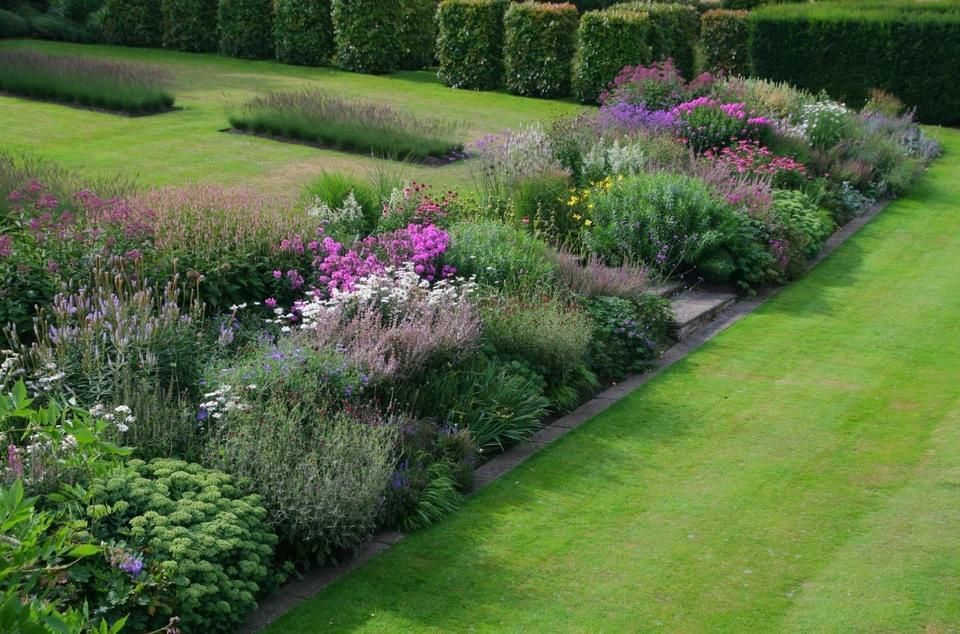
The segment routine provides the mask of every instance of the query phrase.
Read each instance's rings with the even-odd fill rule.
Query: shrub
[[[472,144],[471,150],[481,159],[475,163],[475,177],[482,195],[488,203],[495,205],[503,205],[512,194],[515,185],[522,180],[539,177],[545,174],[557,174],[566,171],[555,155],[551,138],[538,123],[523,129],[508,131],[500,135],[489,135]]]
[[[447,86],[478,90],[491,90],[500,86],[503,79],[503,17],[508,5],[507,0],[444,0],[440,5],[437,19],[438,29],[437,52],[439,63],[439,77]]]
[[[322,66],[330,63],[334,51],[333,26],[331,16],[331,0],[277,0],[274,5],[274,36],[277,60],[284,63],[314,66]]]
[[[824,89],[834,98],[854,106],[862,105],[869,97],[870,89],[883,88],[917,110],[918,119],[923,122],[949,124],[960,122],[960,86],[950,74],[960,56],[960,13],[952,3],[925,3],[891,0],[884,2],[858,3],[835,2],[767,6],[751,13],[751,54],[756,75],[778,81],[788,81],[802,88],[817,91]]]
[[[660,111],[672,109],[682,102],[706,95],[713,86],[713,77],[706,73],[688,83],[670,58],[647,66],[627,66],[622,69],[610,85],[608,90],[601,94],[601,103],[606,107],[618,104],[626,104],[642,106],[651,111]]]
[[[560,279],[566,287],[578,295],[589,298],[604,296],[631,299],[639,298],[651,284],[646,271],[643,267],[626,263],[613,267],[607,266],[593,253],[584,259],[565,251],[555,251],[549,255],[558,268]]]
[[[434,416],[453,429],[466,429],[481,453],[488,455],[501,451],[516,443],[524,440],[540,429],[550,403],[542,394],[542,382],[514,371],[510,364],[500,362],[481,354],[477,359],[462,367],[444,368],[425,377],[421,389],[418,409],[425,415]]]
[[[594,327],[588,355],[591,369],[604,379],[618,381],[630,374],[637,373],[649,368],[662,345],[668,340],[673,324],[673,315],[668,301],[652,295],[643,295],[634,299],[598,296],[585,302],[586,313],[592,318]]]
[[[129,573],[136,579],[145,570],[174,579],[168,590],[171,595],[147,605],[126,605],[132,626],[139,631],[153,630],[167,624],[169,616],[178,615],[184,629],[229,632],[234,630],[256,606],[256,597],[272,586],[271,563],[276,537],[265,522],[266,513],[258,496],[245,494],[229,475],[177,460],[158,460],[148,463],[134,459],[127,467],[91,485],[90,532],[97,538],[107,542],[122,536],[129,550],[143,554],[129,557]]]
[[[556,278],[556,268],[548,257],[546,245],[528,233],[496,221],[465,221],[451,227],[451,245],[446,255],[447,262],[456,268],[460,276],[475,277],[478,283],[500,288],[508,292],[523,292],[541,288],[550,289]]]
[[[160,4],[157,0],[105,0],[106,11],[103,24],[105,38],[109,43],[135,46],[158,47],[162,43],[163,25]]]
[[[650,63],[653,52],[649,43],[650,27],[649,15],[644,12],[614,7],[608,10],[587,12],[581,18],[578,34],[578,48],[574,73],[574,91],[580,102],[595,103],[604,89],[625,66]]]
[[[352,195],[361,212],[359,226],[351,226],[349,230],[365,234],[371,233],[376,227],[383,210],[381,194],[366,180],[352,175],[326,171],[304,188],[301,198],[307,207],[307,214],[321,222],[322,218],[312,211],[322,206],[334,211],[343,209],[348,198]],[[328,226],[327,231],[332,231]]]
[[[699,17],[695,7],[682,4],[662,4],[643,2],[624,3],[621,8],[647,12],[650,26],[649,33],[652,60],[672,59],[685,77],[692,78],[695,64],[695,50],[698,37]]]
[[[827,239],[833,232],[835,226],[827,211],[817,206],[806,194],[797,191],[775,190],[774,195],[774,202],[768,223],[771,229],[770,243],[778,262],[787,279],[797,278],[805,272],[808,260],[814,257],[820,250]]]
[[[546,379],[546,394],[552,405],[558,409],[565,410],[574,407],[585,389],[597,385],[586,364],[588,347],[592,336],[592,320],[577,307],[566,305],[556,300],[541,298],[539,303],[503,300],[490,306],[484,316],[484,338],[499,357],[527,364]]]
[[[93,31],[68,19],[58,15],[50,14],[42,14],[28,18],[31,37],[61,41],[87,43],[98,40]]]
[[[402,0],[403,6],[403,19],[399,25],[402,54],[399,63],[399,68],[410,70],[421,69],[433,65],[435,60],[436,38],[436,16],[438,4],[438,0]]]
[[[551,97],[566,96],[570,92],[571,68],[579,19],[576,8],[570,4],[550,4],[531,2],[511,4],[505,15],[504,22],[505,33],[504,52],[507,89],[516,94],[540,97]]]
[[[163,47],[190,52],[215,52],[218,48],[217,23],[218,0],[161,0],[161,9],[163,21]]]
[[[565,243],[572,239],[580,227],[571,217],[565,203],[567,194],[571,185],[571,179],[565,171],[553,171],[526,177],[517,181],[513,186],[512,199],[513,223],[531,227],[536,234],[558,243]]]
[[[375,74],[389,72],[397,69],[404,54],[404,47],[401,34],[404,17],[404,0],[332,0],[332,17],[336,52],[335,57],[337,66],[350,71]]]
[[[704,63],[707,69],[715,73],[738,76],[747,76],[750,72],[749,47],[749,30],[748,15],[746,11],[716,9],[704,13],[701,17],[701,37],[700,41],[704,56]]]
[[[27,36],[30,31],[29,26],[26,20],[15,13],[6,10],[0,9],[0,38],[18,38]]]
[[[736,221],[732,209],[715,195],[703,181],[683,175],[642,173],[619,180],[602,183],[588,191],[585,197],[593,207],[589,212],[592,224],[584,239],[587,246],[605,260],[615,264],[624,261],[641,262],[666,277],[700,268],[702,272],[714,262],[718,251],[726,249],[735,229]]]
[[[314,89],[300,92],[272,93],[255,97],[238,107],[230,116],[230,123],[234,128],[321,144],[339,149],[365,153],[376,153],[395,159],[426,159],[432,157],[446,157],[463,146],[457,139],[459,128],[458,124],[435,118],[424,118],[396,110],[387,104],[344,99],[329,93]]]
[[[371,534],[384,492],[394,466],[399,427],[398,422],[353,408],[359,413],[347,415],[342,407],[361,396],[366,380],[355,364],[301,336],[250,352],[225,373],[213,373],[210,380],[219,388],[209,394],[198,415],[210,429],[209,462],[229,472],[250,479],[255,490],[261,494],[268,511],[268,520],[297,557],[310,554],[323,561],[336,552],[354,549]]]
[[[744,103],[722,103],[709,97],[701,97],[672,108],[671,113],[677,120],[677,131],[681,138],[697,153],[720,149],[746,139],[756,140],[771,125],[771,120],[746,109]]]
[[[239,58],[260,59],[273,58],[276,52],[273,36],[273,2],[269,0],[219,0],[217,18],[219,37],[219,51],[223,54]]]

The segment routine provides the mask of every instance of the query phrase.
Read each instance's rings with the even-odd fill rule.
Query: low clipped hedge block
[[[935,1],[921,3],[902,0],[883,2],[828,2],[806,5],[793,4],[768,6],[750,13],[751,56],[755,76],[778,81],[785,81],[812,91],[826,90],[831,96],[855,107],[864,104],[873,88],[891,92],[908,105],[916,108],[916,115],[921,122],[948,125],[960,122],[960,7],[956,2]]]
[[[263,59],[274,58],[275,48],[273,37],[273,19],[272,0],[219,0],[218,11],[219,39],[219,48],[221,53],[234,57],[252,59]]]
[[[512,4],[506,12],[504,21],[505,35],[504,55],[505,59],[506,83],[509,91],[516,94],[540,97],[554,97],[565,96],[570,94],[572,63],[576,48],[576,35],[579,22],[579,15],[574,4],[554,4],[526,2],[521,4]]]
[[[748,11],[717,9],[708,11],[701,16],[701,46],[704,56],[704,62],[707,70],[725,75],[746,76],[750,74]]]
[[[438,11],[438,30],[437,53],[440,67],[439,76],[445,84],[452,87],[479,90],[491,90],[499,87],[503,80],[503,18],[508,5],[507,0],[443,0]]]
[[[399,68],[404,49],[402,35],[405,0],[333,0],[332,13],[335,46],[336,50],[335,57],[336,64],[343,69],[358,72],[376,74],[389,72]]]
[[[436,56],[436,16],[438,4],[437,0],[403,0],[403,20],[401,24],[401,44],[403,49],[399,65],[401,69],[415,70],[425,68],[434,64]]]
[[[314,66],[329,65],[334,52],[333,29],[330,0],[275,0],[274,33],[277,60],[284,63]]]
[[[104,39],[109,43],[132,46],[159,47],[162,42],[162,16],[160,8],[160,3],[156,0],[106,0],[103,24]]]
[[[161,0],[161,9],[163,24],[163,47],[171,49],[192,52],[213,52],[218,49],[217,20],[218,0]]]
[[[584,103],[596,103],[600,94],[626,65],[648,64],[652,59],[652,50],[649,43],[650,21],[648,13],[615,7],[607,10],[587,12],[581,18],[578,33],[578,49],[574,73],[574,88],[577,98]]]

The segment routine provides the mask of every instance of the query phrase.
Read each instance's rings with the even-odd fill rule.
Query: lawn
[[[440,525],[410,537],[274,624],[272,631],[661,631],[942,632],[960,630],[960,320],[960,212],[960,132],[942,131],[947,154],[906,198],[898,201],[804,279],[638,391],[470,500],[464,509]]]
[[[443,187],[460,187],[471,184],[468,164],[461,163],[435,168],[404,164],[270,140],[219,132],[228,127],[227,108],[266,91],[314,88],[328,89],[340,97],[355,97],[379,101],[413,113],[463,122],[467,140],[531,122],[580,111],[582,107],[572,103],[524,98],[496,92],[459,91],[442,86],[432,71],[403,72],[387,76],[358,75],[329,68],[309,68],[207,55],[107,46],[9,40],[0,42],[0,49],[27,47],[49,53],[106,57],[117,60],[146,62],[166,68],[174,73],[173,91],[182,110],[150,117],[132,118],[0,95],[0,119],[3,123],[3,149],[27,150],[89,175],[112,175],[118,173],[136,177],[141,185],[178,184],[200,180],[220,184],[244,184],[271,191],[294,191],[324,169],[361,173],[383,170]]]

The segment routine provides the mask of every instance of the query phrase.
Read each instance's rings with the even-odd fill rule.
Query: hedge
[[[701,30],[700,41],[706,69],[712,72],[728,75],[748,76],[750,72],[748,11],[717,9],[704,13],[701,17]]]
[[[163,24],[162,38],[164,47],[189,52],[213,52],[218,49],[217,22],[218,0],[161,0],[161,9]]]
[[[375,74],[389,72],[398,68],[403,54],[401,27],[404,17],[404,0],[333,0],[332,12],[335,46],[335,58],[337,66],[351,71]]]
[[[696,50],[699,26],[699,14],[693,6],[682,4],[651,3],[636,1],[619,4],[619,9],[640,11],[649,13],[650,29],[649,41],[653,60],[673,59],[679,70],[689,79],[693,77],[696,61]]]
[[[15,13],[4,10],[0,10],[0,38],[15,38],[24,37],[29,34],[29,26],[26,20]]]
[[[555,97],[569,95],[570,89],[573,57],[576,49],[576,39],[579,17],[576,7],[572,4],[550,4],[531,2],[512,4],[506,12],[504,20],[505,39],[504,52],[506,83],[509,91],[517,94],[540,97]]]
[[[331,15],[331,0],[275,0],[274,33],[277,60],[284,63],[314,66],[326,65],[331,62],[334,50],[333,27]]]
[[[812,5],[774,5],[755,10],[750,16],[751,56],[756,76],[778,81],[786,81],[812,91],[826,90],[833,97],[853,106],[863,105],[872,88],[880,88],[895,95],[908,105],[916,107],[919,120],[927,123],[952,124],[960,122],[960,7],[956,2],[932,2],[918,3],[902,0],[889,2],[823,3]]]
[[[438,4],[437,0],[403,0],[403,19],[400,26],[400,33],[402,52],[399,67],[403,69],[422,69],[434,64],[436,55],[436,16]]]
[[[218,11],[219,39],[219,48],[221,53],[235,57],[253,59],[264,59],[273,58],[275,54],[275,47],[273,39],[273,21],[272,0],[219,0]]]
[[[156,0],[107,0],[105,6],[105,14],[103,20],[104,37],[108,43],[133,46],[156,47],[160,46],[162,42],[162,17],[160,9],[160,3]]]
[[[440,66],[439,75],[442,81],[451,87],[481,90],[491,90],[500,86],[503,78],[503,20],[508,0],[443,0],[438,11],[438,33],[437,52]]]
[[[577,98],[584,103],[595,103],[601,93],[625,65],[649,64],[653,56],[649,41],[650,22],[648,13],[614,7],[608,10],[587,12],[581,18],[578,34],[578,49],[574,73],[574,88]]]

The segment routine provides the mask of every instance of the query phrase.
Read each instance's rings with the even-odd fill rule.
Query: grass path
[[[534,631],[539,632],[659,631],[678,632],[960,632],[960,184],[960,132],[943,131],[948,153],[909,197],[895,203],[804,279],[653,381],[470,500],[464,509],[437,527],[412,536],[281,619],[270,632]]]
[[[0,95],[0,149],[28,150],[90,175],[111,175],[118,172],[137,177],[143,185],[178,184],[200,179],[219,184],[245,184],[276,191],[295,190],[324,169],[358,173],[383,169],[441,187],[458,187],[472,183],[464,162],[437,168],[407,165],[350,154],[218,132],[228,126],[226,108],[260,92],[321,87],[341,96],[380,101],[417,114],[462,122],[468,140],[542,119],[578,112],[584,108],[572,103],[524,98],[501,93],[454,90],[443,86],[431,71],[404,72],[386,76],[359,75],[330,68],[312,68],[162,50],[5,39],[0,48],[26,47],[51,53],[145,62],[167,68],[174,74],[174,91],[180,111],[147,117],[131,118]]]

